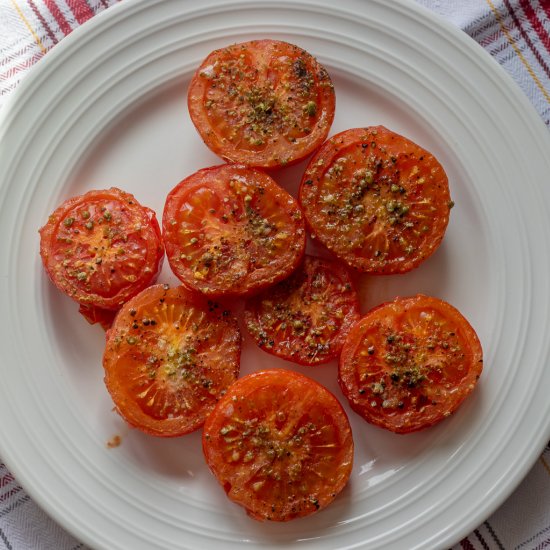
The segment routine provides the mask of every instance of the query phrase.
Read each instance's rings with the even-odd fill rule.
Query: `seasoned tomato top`
[[[257,291],[288,276],[300,262],[305,248],[305,222],[297,202],[270,177],[262,172],[241,166],[224,165],[201,170],[185,179],[172,190],[167,199],[163,217],[163,228],[167,257],[176,276],[186,285],[209,295],[245,295]]]
[[[105,190],[95,190],[66,201],[51,214],[47,223],[40,230],[41,239],[40,250],[44,266],[50,278],[57,287],[81,304],[107,309],[118,309],[122,304],[154,281],[160,269],[164,253],[159,226],[153,211],[140,205],[132,195],[116,188]]]
[[[444,235],[449,219],[449,211],[453,204],[450,197],[447,177],[443,168],[433,155],[411,141],[381,126],[347,130],[330,138],[321,148],[308,165],[300,186],[300,202],[312,231],[321,243],[350,265],[364,272],[376,274],[404,273],[416,267],[436,250]]]
[[[422,295],[407,298],[399,298],[373,309],[354,326],[343,347],[339,368],[340,384],[353,409],[370,422],[399,433],[412,432],[432,425],[450,415],[472,391],[482,371],[483,364],[481,344],[473,328],[457,309],[442,300]]]
[[[326,362],[338,356],[346,336],[351,327],[359,318],[359,301],[349,273],[342,263],[306,255],[303,264],[288,278],[258,295],[248,299],[245,308],[244,317],[247,329],[260,347],[277,356],[303,365],[314,365]]]
[[[219,308],[217,304],[210,302],[182,287],[170,288],[166,285],[154,285],[145,290],[127,303],[118,314],[112,327],[108,332],[104,356],[105,382],[119,413],[131,425],[151,435],[170,437],[182,435],[199,428],[216,403],[238,376],[241,340],[237,323],[230,313]]]
[[[273,40],[258,40],[233,45],[212,52],[204,61],[193,78],[188,93],[188,105],[192,120],[208,147],[225,160],[257,167],[272,168],[295,162],[310,154],[326,139],[334,117],[335,102],[334,89],[327,71],[308,53],[295,45]]]
[[[231,500],[243,506],[251,517],[260,520],[285,521],[309,515],[327,506],[345,486],[350,476],[353,462],[353,442],[350,424],[340,403],[327,389],[309,378],[295,372],[282,369],[274,369],[257,372],[240,379],[232,385],[206,421],[203,433],[203,449],[207,463]]]

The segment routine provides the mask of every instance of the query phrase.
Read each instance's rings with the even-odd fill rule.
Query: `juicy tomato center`
[[[335,476],[342,450],[342,442],[336,426],[329,421],[322,421],[331,417],[329,411],[302,387],[304,394],[298,395],[288,387],[273,388],[262,388],[238,400],[233,407],[234,411],[218,426],[222,442],[222,454],[225,464],[235,464],[242,463],[248,465],[245,480],[240,473],[239,485],[234,488],[237,493],[245,488],[262,501],[295,505],[302,500],[312,507],[319,507],[319,491]],[[300,405],[295,410],[284,405],[299,399]],[[275,390],[277,394],[277,408],[273,403]]]
[[[268,204],[263,197],[264,189],[247,183],[245,178],[235,177],[229,181],[229,189],[224,185],[197,188],[186,193],[180,207],[175,213],[173,221],[178,228],[178,241],[181,247],[180,262],[191,271],[194,279],[198,281],[215,281],[228,278],[232,281],[238,281],[250,273],[271,265],[289,250],[295,250],[298,245],[289,230],[289,215],[292,226],[302,217],[298,207],[289,212],[284,210],[283,205]]]
[[[359,317],[355,294],[348,277],[341,278],[321,261],[317,266],[318,260],[306,257],[304,267],[289,278],[270,290],[267,296],[251,300],[249,307],[254,315],[247,315],[247,327],[256,339],[259,345],[284,356],[299,356],[311,363],[322,360],[323,356],[333,357],[333,347],[337,339],[341,341],[337,347],[341,346],[344,336],[340,332],[344,323],[350,325]]]
[[[112,296],[136,281],[143,271],[150,268],[145,267],[147,256],[147,239],[149,232],[143,234],[142,220],[134,216],[122,202],[111,200],[89,202],[84,206],[77,206],[67,211],[64,218],[60,221],[55,234],[53,257],[65,277],[72,280],[74,286],[86,292],[102,296]]]
[[[233,379],[234,369],[227,369],[227,374],[223,374],[223,366],[234,353],[234,342],[224,341],[224,327],[210,322],[204,312],[185,305],[161,300],[132,311],[134,321],[126,332],[120,331],[117,336],[122,353],[119,364],[129,382],[128,391],[135,396],[136,402],[143,412],[154,419],[189,415],[209,404],[213,405],[219,399],[220,393]]]
[[[319,213],[326,221],[324,229],[331,239],[337,240],[339,249],[344,253],[352,253],[381,260],[392,258],[404,259],[414,253],[422,240],[430,233],[437,208],[422,196],[422,188],[426,180],[420,175],[419,165],[424,160],[407,154],[392,156],[381,154],[374,141],[369,144],[365,135],[365,141],[351,145],[339,151],[338,157],[324,167],[319,180],[316,201],[319,206]]]
[[[462,338],[455,327],[451,325],[433,309],[412,309],[398,321],[392,324],[378,320],[365,331],[355,353],[356,368],[356,384],[363,398],[370,401],[370,406],[383,408],[386,414],[413,409],[420,411],[427,405],[436,405],[444,402],[447,396],[452,393],[469,374],[467,357],[468,351],[464,346]]]
[[[322,100],[317,87],[317,80],[330,82],[326,74],[315,75],[308,55],[304,52],[297,56],[275,51],[272,58],[267,58],[265,50],[253,51],[245,46],[225,49],[212,64],[204,67],[198,76],[205,82],[203,102],[212,128],[234,145],[241,149],[256,151],[265,149],[273,138],[291,143],[308,136],[321,116],[320,104]]]

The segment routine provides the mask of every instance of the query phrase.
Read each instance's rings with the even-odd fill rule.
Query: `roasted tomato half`
[[[188,93],[188,105],[191,118],[203,140],[212,151],[227,161],[256,167],[271,168],[284,166],[301,160],[318,148],[326,138],[334,117],[335,107],[334,89],[327,71],[308,53],[297,46],[274,40],[258,40],[233,45],[213,52],[202,63],[191,82]]]
[[[381,126],[346,130],[330,138],[311,160],[304,174],[299,191],[299,199],[310,228],[318,240],[346,263],[364,272],[375,274],[392,274],[410,271],[435,252],[442,240],[449,220],[449,211],[453,204],[450,198],[447,176],[443,168],[433,155],[411,141]]]
[[[207,464],[231,500],[244,507],[250,516],[258,520],[286,521],[309,515],[326,507],[345,486],[350,476],[353,460],[353,442],[350,424],[340,403],[328,390],[313,380],[292,371],[276,369],[256,372],[237,381],[218,404],[205,423],[203,434],[203,448]]]
[[[397,433],[413,432],[433,425],[452,414],[472,391],[482,371],[483,362],[481,344],[473,328],[458,310],[442,300],[422,295],[407,298],[401,298],[374,308],[355,325],[349,334],[341,353],[339,368],[339,383],[353,409],[369,422]]]
[[[287,277],[297,266],[303,257],[306,236],[304,219],[297,202],[269,176],[262,172],[242,166],[223,165],[198,171],[184,180],[171,191],[166,201],[163,218],[163,234],[168,260],[175,275],[188,287],[212,296],[240,296],[254,293]]]
[[[112,327],[108,332],[103,361],[106,385],[120,415],[131,425],[149,434],[164,437],[180,436],[198,429],[225,391],[237,378],[239,371],[241,336],[236,321],[229,312],[182,287],[170,288],[166,285],[155,285],[145,290],[124,305],[118,314]]]
[[[248,299],[245,306],[244,318],[247,329],[258,345],[266,351],[284,359],[304,365],[314,365],[326,362],[338,356],[346,336],[352,326],[359,318],[359,301],[348,270],[341,263],[306,255],[303,263],[289,278],[266,290],[259,295]]]
[[[57,288],[81,304],[81,312],[89,321],[107,324],[112,320],[113,314],[106,310],[117,310],[127,301],[155,281],[161,268],[164,251],[159,226],[153,211],[139,204],[132,195],[116,188],[105,190],[95,190],[67,200],[51,214],[46,224],[40,230],[40,252],[47,274]]]

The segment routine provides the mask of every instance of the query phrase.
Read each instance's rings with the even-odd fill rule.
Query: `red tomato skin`
[[[163,215],[163,237],[168,261],[173,272],[185,287],[213,298],[244,297],[255,294],[289,276],[302,261],[306,243],[306,233],[303,215],[295,199],[264,172],[241,165],[220,165],[199,170],[182,181],[168,194]],[[242,195],[234,194],[228,185],[235,177],[248,188],[253,196],[252,204],[256,199],[275,216],[284,218],[285,225],[278,228],[262,241],[260,236],[256,241],[248,234],[241,235],[247,226]],[[212,191],[218,208],[214,214],[211,209],[206,209],[204,200],[190,210],[195,222],[176,222],[189,203],[197,193]],[[227,264],[227,271],[220,270],[214,279],[210,279],[210,267],[206,272],[206,276],[197,277],[206,264],[203,260],[206,253],[214,255],[213,267],[215,271],[218,262]],[[180,234],[182,223],[192,228],[199,242],[191,245],[191,241],[184,241]],[[243,273],[237,270],[235,259],[256,266]],[[207,223],[216,230],[212,235],[205,229],[200,230],[196,222],[200,218],[201,223]],[[267,258],[265,266],[257,267],[259,260]],[[222,243],[219,247],[214,241],[220,234]],[[206,212],[195,214],[197,208],[202,208]],[[195,255],[186,259],[184,251]],[[237,213],[231,207],[235,202]],[[227,261],[230,256],[235,256],[232,261]],[[229,243],[228,250],[221,250]],[[223,201],[230,197],[229,204]],[[284,234],[286,239],[277,239]],[[271,251],[274,245],[276,253]]]
[[[327,140],[310,160],[302,179],[299,191],[299,202],[304,212],[308,228],[316,240],[351,267],[368,274],[383,275],[407,273],[428,259],[440,247],[449,221],[449,211],[455,203],[451,202],[447,175],[442,166],[432,154],[410,140],[382,126],[354,128],[338,133]],[[322,191],[327,171],[353,148],[363,151],[364,155],[360,162],[353,161],[353,169],[367,168],[374,180],[360,190],[361,197],[370,195],[374,205],[372,209],[367,208],[358,216],[354,214],[343,221],[335,216],[331,219],[321,216],[316,194]],[[379,251],[376,246],[366,244],[371,234],[379,235],[384,231],[386,243]],[[373,184],[378,187],[379,198],[372,199]],[[350,226],[349,233],[338,233],[345,223]],[[348,190],[348,181],[340,184],[340,189]],[[402,204],[404,208],[395,208],[391,203]],[[356,199],[357,204],[363,207],[362,199]],[[334,227],[331,234],[327,229],[332,223]],[[368,154],[375,160],[368,160]],[[343,203],[335,205],[343,208]],[[354,225],[359,220],[359,225]]]
[[[94,190],[66,200],[51,214],[48,221],[40,230],[40,253],[45,270],[49,278],[58,289],[83,306],[82,314],[90,322],[101,322],[95,313],[90,313],[92,309],[117,311],[125,302],[156,281],[162,267],[164,256],[164,249],[159,225],[153,210],[143,206],[129,193],[114,187],[106,190]],[[142,225],[141,231],[145,233],[142,243],[147,243],[146,255],[142,257],[143,269],[136,275],[134,280],[124,284],[115,295],[89,291],[73,277],[68,275],[55,251],[56,241],[62,241],[62,236],[67,230],[64,224],[69,214],[78,210],[85,211],[89,205],[104,200],[132,212],[134,219]],[[77,235],[70,235],[70,239],[79,242]],[[75,218],[75,224],[84,222]],[[115,259],[113,265],[117,265]]]
[[[205,422],[202,441],[204,455],[208,466],[226,493],[229,499],[245,508],[247,515],[255,520],[285,522],[310,515],[327,507],[343,489],[349,480],[353,465],[353,452],[354,446],[351,428],[347,415],[337,398],[322,385],[296,372],[283,369],[267,369],[250,374],[240,379],[230,387],[226,395],[218,403],[215,409]],[[223,438],[223,422],[232,415],[231,410],[238,410],[247,400],[254,399],[259,394],[271,393],[275,396],[288,389],[292,390],[297,396],[315,392],[326,408],[324,422],[331,423],[337,433],[338,442],[327,446],[339,451],[337,463],[332,466],[332,475],[317,487],[307,487],[306,492],[311,489],[313,498],[287,504],[278,502],[277,483],[272,493],[265,502],[260,498],[251,501],[244,486],[240,486],[240,479],[245,477],[246,473],[233,468],[225,460],[222,444],[218,441]],[[290,488],[297,481],[292,475],[293,466],[291,461],[290,465],[283,463],[280,471],[289,473],[289,480],[279,480],[280,484]],[[281,413],[291,415],[292,402],[287,406],[277,410],[277,419]],[[258,409],[258,417],[262,419],[264,411]],[[311,458],[314,453],[310,449],[307,456]],[[283,453],[281,461],[290,455]],[[279,430],[286,429],[283,423]]]
[[[83,305],[81,304],[79,308],[79,313],[92,325],[96,324],[100,324],[104,330],[108,330],[111,326],[116,316],[117,310],[111,310],[103,309],[92,306]]]
[[[177,293],[187,304],[190,315],[195,308],[210,324],[221,323],[225,326],[224,337],[225,352],[217,363],[227,365],[225,376],[233,381],[237,379],[240,370],[241,336],[237,321],[228,311],[216,313],[216,305],[182,286],[171,288],[167,285],[157,284],[149,287],[127,302],[116,314],[115,320],[106,332],[106,344],[103,359],[105,385],[114,402],[116,412],[131,426],[148,435],[163,438],[173,438],[189,434],[201,428],[212,408],[212,404],[206,404],[202,410],[193,410],[187,415],[178,416],[177,414],[163,418],[154,418],[140,408],[135,397],[125,386],[125,382],[116,371],[116,363],[128,350],[123,341],[123,348],[116,342],[138,333],[129,329],[128,318],[134,319],[139,325],[139,314],[142,307],[157,301],[162,302],[167,293]],[[230,384],[226,383],[218,394],[223,395]],[[213,346],[211,352],[218,352]],[[212,347],[216,342],[211,342]]]
[[[295,45],[275,40],[265,39],[236,44],[216,50],[209,54],[195,73],[188,90],[188,109],[193,123],[206,145],[226,162],[267,169],[277,169],[297,163],[315,151],[327,137],[334,119],[335,109],[334,87],[326,70],[309,53]],[[245,63],[228,82],[229,87],[236,85],[239,92],[234,103],[223,107],[224,124],[233,131],[244,129],[237,144],[233,144],[234,139],[223,133],[213,118],[221,114],[216,112],[216,101],[209,100],[208,95],[216,91],[210,82],[212,78],[225,78],[224,73],[216,73],[216,68],[224,64]],[[285,78],[298,78],[297,82],[290,82],[289,91],[279,85],[278,75],[282,68],[279,64],[292,61]],[[284,106],[282,111],[296,113],[296,119],[291,128],[285,128],[279,113],[279,105]],[[310,119],[315,121],[312,128],[308,128],[308,133],[293,130]],[[264,78],[270,85],[270,94],[265,91],[258,95]],[[220,98],[227,103],[233,95],[228,89],[228,93],[220,93]],[[273,106],[273,112],[265,117],[263,111],[269,106]],[[255,73],[250,84],[247,79],[247,70]],[[250,120],[251,116],[259,117],[252,126]],[[314,113],[304,114],[312,104]],[[294,71],[299,61],[301,69]],[[252,144],[258,138],[261,144]],[[306,86],[302,80],[309,80]],[[313,92],[309,89],[313,82]],[[220,89],[219,81],[216,85]]]
[[[354,411],[368,422],[398,434],[407,434],[428,428],[440,422],[454,413],[474,389],[483,369],[483,354],[480,341],[474,329],[463,315],[454,307],[440,299],[419,294],[411,297],[397,298],[391,302],[387,302],[373,308],[356,324],[348,335],[340,357],[338,379],[342,391]],[[448,334],[453,336],[452,347],[447,347],[444,339],[435,341],[436,330],[424,339],[418,337],[418,347],[425,355],[426,369],[407,374],[409,381],[404,390],[394,389],[400,385],[390,382],[392,375],[386,376],[389,369],[380,358],[387,349],[373,342],[384,343],[383,331],[399,334],[399,328],[418,308],[428,312],[437,312],[451,330]],[[369,357],[371,352],[366,346],[367,335],[377,333],[379,337],[372,337],[373,361],[371,371],[368,367],[363,371],[377,377],[371,384],[359,383],[359,372],[361,357]],[[396,395],[403,400],[416,397],[420,403],[423,394],[422,389],[429,396],[419,410],[410,410],[408,401],[403,409],[395,408],[395,403],[387,410],[378,402],[387,397],[388,401],[396,399]],[[414,336],[405,334],[402,338],[404,345],[411,345],[414,353],[416,344]],[[465,374],[457,384],[450,379],[454,371],[460,371],[467,367]],[[445,366],[450,373],[448,377],[436,360],[443,356],[449,358]],[[430,386],[432,377],[447,380],[448,387],[441,381]],[[429,383],[422,387],[423,379],[428,379]],[[438,368],[431,368],[431,361]],[[461,359],[453,363],[457,356]],[[394,364],[394,374],[398,365]],[[389,394],[384,392],[389,387]],[[371,405],[376,400],[376,407]],[[359,353],[362,345],[364,349]]]
[[[245,305],[244,319],[248,332],[262,349],[267,352],[288,361],[305,366],[314,366],[324,364],[338,357],[347,334],[360,316],[359,299],[349,271],[341,262],[306,255],[302,264],[289,278],[266,290],[260,294],[248,299]],[[311,329],[318,329],[320,323],[315,323],[316,312],[329,317],[336,312],[335,307],[343,317],[329,320],[342,323],[326,341],[323,349],[311,352],[310,347],[304,339],[311,336]],[[309,301],[309,288],[304,288],[316,272],[321,273],[324,279],[328,279],[332,295],[322,303]],[[275,334],[264,322],[262,315],[263,310],[267,311],[269,322],[288,312],[287,317],[279,320],[289,325],[282,335]],[[287,306],[288,293],[285,289],[288,285],[294,286],[297,279],[305,276],[307,280],[296,289],[304,296],[299,303]],[[303,334],[290,326],[295,318],[307,328],[311,320],[311,327],[305,329]],[[269,303],[276,301],[275,312],[264,306],[264,300]],[[336,289],[337,284],[344,288]]]

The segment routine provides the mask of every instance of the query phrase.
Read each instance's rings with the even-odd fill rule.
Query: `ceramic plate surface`
[[[2,306],[0,338],[0,455],[36,501],[68,530],[92,547],[111,549],[200,548],[408,548],[449,547],[481,523],[507,497],[532,465],[550,436],[549,363],[550,184],[550,141],[545,127],[522,94],[491,59],[467,37],[409,1],[367,0],[230,1],[126,0],[76,31],[39,62],[0,113],[0,298]],[[336,88],[337,112],[331,134],[352,127],[381,124],[416,141],[436,155],[448,173],[455,206],[443,245],[423,266],[403,276],[361,278],[362,311],[387,299],[421,292],[443,298],[459,308],[477,330],[484,347],[485,369],[477,389],[455,416],[424,432],[401,437],[368,425],[348,409],[357,450],[350,483],[329,508],[315,516],[285,524],[261,524],[249,519],[241,508],[229,502],[203,462],[199,433],[174,440],[159,440],[128,429],[115,413],[102,381],[103,333],[79,317],[76,305],[56,291],[44,275],[38,253],[38,229],[61,200],[91,189],[118,185],[161,214],[166,195],[181,179],[198,169],[220,163],[195,132],[187,113],[186,90],[194,69],[211,50],[237,41],[265,37],[286,40],[309,50],[328,68]],[[273,366],[294,367],[271,357],[246,340],[242,360],[242,373]],[[318,368],[295,368],[325,384],[342,400],[334,363]],[[275,179],[295,194],[303,164],[278,172]],[[106,442],[121,435],[121,446],[109,450]],[[161,281],[175,282],[166,266]]]

